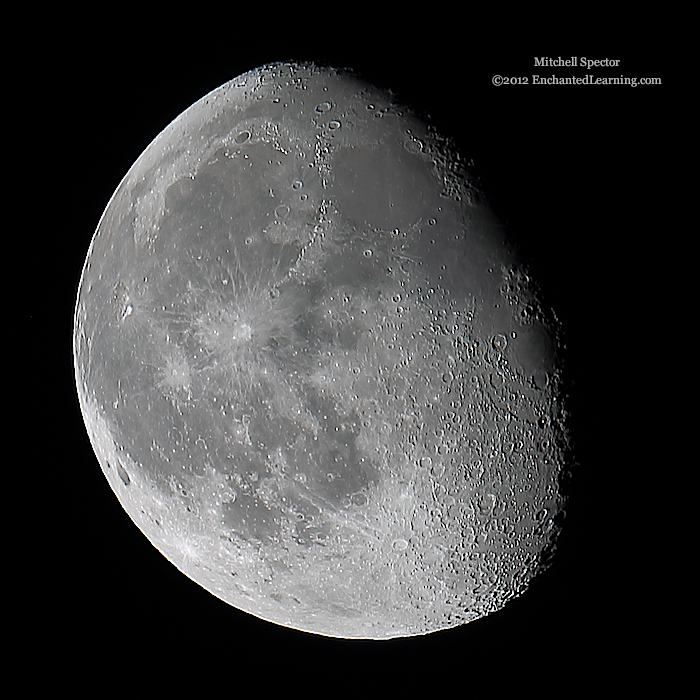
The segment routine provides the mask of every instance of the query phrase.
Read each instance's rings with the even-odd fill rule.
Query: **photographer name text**
[[[618,67],[620,64],[620,59],[611,59],[607,58],[601,59],[590,59],[583,57],[572,56],[566,59],[559,57],[555,58],[547,57],[534,57],[534,67],[576,67],[580,66],[585,68],[602,67]]]

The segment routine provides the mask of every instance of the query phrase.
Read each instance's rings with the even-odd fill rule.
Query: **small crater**
[[[132,483],[128,474],[121,464],[117,461],[116,470],[118,475],[121,480],[125,486],[128,486]]]
[[[117,318],[121,321],[123,321],[134,312],[134,306],[128,289],[124,283],[120,281],[114,286],[112,293],[112,302],[116,312]]]
[[[431,471],[432,476],[435,478],[440,478],[445,472],[445,467],[443,464],[439,463],[434,465]]]
[[[408,547],[408,541],[402,538],[398,538],[393,541],[392,546],[394,550],[401,551],[405,551]]]
[[[495,495],[490,493],[486,493],[481,495],[477,500],[477,506],[479,511],[482,515],[486,515],[490,514],[493,510],[496,503],[496,499]]]
[[[250,132],[246,130],[243,131],[236,135],[235,139],[234,139],[237,144],[242,144],[249,140],[251,136]]]
[[[498,334],[493,337],[492,342],[493,348],[501,352],[505,350],[508,344],[508,341],[506,336],[502,334]]]
[[[543,370],[535,370],[532,376],[533,383],[538,389],[542,390],[546,389],[549,382],[549,377],[547,372]]]
[[[332,108],[332,104],[331,103],[327,101],[323,101],[316,106],[316,112],[320,114],[324,113],[328,111]]]
[[[358,506],[362,506],[366,505],[368,500],[366,494],[362,493],[356,493],[351,496],[351,504]]]
[[[424,144],[420,139],[412,138],[404,142],[404,148],[410,153],[421,153],[424,149]]]

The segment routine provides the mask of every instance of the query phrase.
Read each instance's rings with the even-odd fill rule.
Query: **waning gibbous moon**
[[[221,600],[264,620],[325,636],[378,639],[423,634],[462,624],[496,611],[524,591],[549,558],[565,499],[560,489],[568,437],[562,400],[559,327],[541,304],[529,275],[450,142],[392,97],[351,72],[282,62],[252,70],[206,95],[172,122],[138,158],[109,201],[87,253],[76,304],[73,343],[77,389],[87,431],[104,474],[124,509],[154,546],[181,571]]]

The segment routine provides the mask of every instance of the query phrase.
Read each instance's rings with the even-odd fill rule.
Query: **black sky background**
[[[84,683],[91,668],[127,681],[135,671],[158,685],[161,679],[229,679],[232,693],[252,676],[274,687],[304,688],[309,696],[352,688],[362,696],[386,686],[399,693],[423,686],[466,696],[481,683],[492,684],[492,697],[510,697],[536,686],[568,698],[572,690],[622,687],[633,677],[637,683],[658,662],[659,624],[668,613],[659,611],[648,552],[661,550],[659,530],[650,524],[647,485],[654,434],[645,411],[645,358],[656,351],[649,323],[665,293],[658,275],[658,181],[669,135],[659,124],[671,79],[653,45],[620,33],[509,35],[489,26],[489,38],[457,16],[389,22],[370,17],[293,29],[272,15],[262,28],[232,10],[188,22],[142,25],[139,19],[100,24],[100,31],[61,30],[51,41],[38,64],[13,78],[44,88],[51,110],[29,90],[16,90],[28,116],[18,125],[32,142],[24,190],[37,193],[45,205],[26,212],[35,230],[27,232],[24,255],[39,259],[33,272],[43,284],[25,283],[20,322],[24,340],[19,359],[34,368],[22,394],[21,430],[26,430],[35,499],[11,575],[23,621],[12,634],[20,666],[44,666],[60,683]],[[332,640],[280,628],[228,607],[182,575],[151,546],[124,513],[102,474],[85,432],[74,388],[71,349],[72,312],[83,261],[99,218],[124,174],[157,134],[193,102],[238,74],[276,60],[308,60],[354,68],[430,116],[473,165],[494,208],[506,222],[564,327],[575,459],[568,515],[553,565],[525,594],[498,613],[465,626],[423,637],[381,642]],[[620,58],[621,68],[591,69],[596,76],[662,77],[663,86],[492,86],[491,76],[585,75],[583,68],[534,69],[533,56]],[[38,411],[49,418],[40,432],[29,418]]]

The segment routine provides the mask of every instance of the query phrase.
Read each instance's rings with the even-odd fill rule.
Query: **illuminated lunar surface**
[[[559,488],[567,437],[561,404],[558,329],[547,317],[505,234],[447,140],[384,92],[350,73],[309,65],[275,64],[246,73],[205,96],[169,125],[136,161],[109,202],[90,246],[79,287],[74,326],[74,358],[78,396],[89,436],[105,476],[125,510],[154,546],[186,575],[223,601],[268,621],[327,636],[376,639],[423,634],[459,625],[497,610],[525,590],[552,546],[564,501]]]

